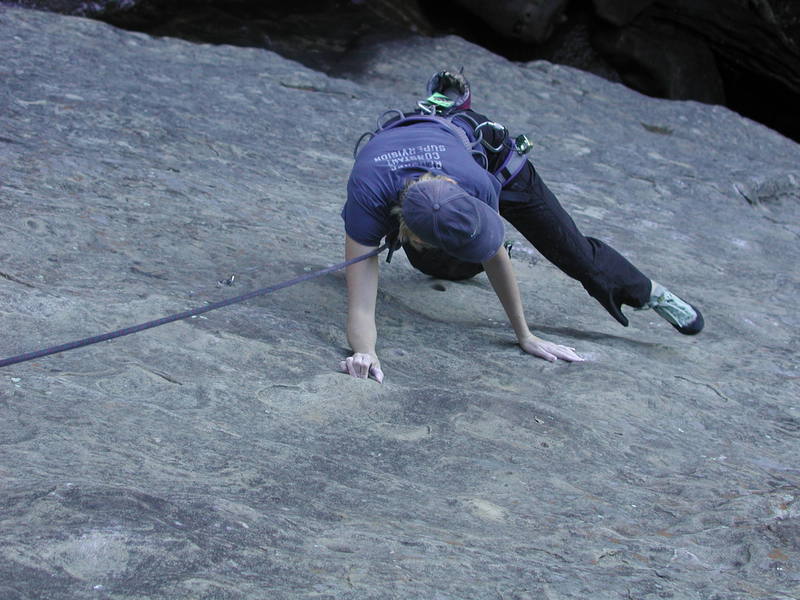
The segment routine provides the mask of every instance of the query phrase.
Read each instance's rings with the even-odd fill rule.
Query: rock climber
[[[547,360],[584,361],[574,348],[542,339],[531,332],[525,319],[521,297],[505,242],[504,219],[514,226],[544,257],[577,281],[624,327],[629,322],[621,310],[623,304],[642,310],[651,308],[684,335],[698,334],[705,325],[699,310],[644,274],[604,241],[583,235],[525,156],[530,144],[525,136],[511,137],[505,127],[472,110],[470,85],[460,71],[450,70],[437,72],[428,83],[427,96],[413,112],[388,111],[388,117],[357,154],[347,185],[347,199],[342,211],[345,228],[345,252],[348,260],[374,250],[385,237],[393,249],[402,246],[412,266],[433,277],[453,280],[466,279],[484,270],[506,313],[522,351]],[[346,271],[348,296],[347,337],[353,354],[342,361],[339,368],[353,376],[383,381],[384,375],[376,350],[377,332],[375,318],[379,264],[377,255],[349,266]]]

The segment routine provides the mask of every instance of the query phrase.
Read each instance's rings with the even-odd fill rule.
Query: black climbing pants
[[[649,300],[651,281],[613,248],[598,239],[584,236],[529,162],[522,171],[500,195],[499,207],[500,215],[515,227],[541,254],[566,274],[580,282],[591,296],[603,305],[609,313],[623,325],[628,326],[628,320],[620,310],[622,304],[640,308]],[[436,250],[416,250],[406,244],[405,249],[411,263],[420,270],[432,276],[448,279],[462,279],[473,276],[482,270],[482,266],[458,261]]]

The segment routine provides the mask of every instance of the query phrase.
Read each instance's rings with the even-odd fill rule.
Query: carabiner
[[[489,127],[497,131],[502,132],[502,138],[499,145],[495,147],[485,140],[480,136],[483,144],[487,149],[493,152],[500,152],[503,148],[508,135],[508,131],[506,127],[495,122],[489,121],[485,121],[477,126],[475,130],[476,135],[478,135],[480,130],[485,127]]]

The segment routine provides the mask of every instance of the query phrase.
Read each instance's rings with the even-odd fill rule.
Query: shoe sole
[[[698,316],[688,325],[683,327],[671,323],[674,328],[684,335],[695,335],[701,332],[704,327],[704,319],[700,311],[693,305],[689,304]]]

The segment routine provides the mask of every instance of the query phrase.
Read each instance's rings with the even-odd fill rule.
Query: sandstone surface
[[[520,353],[485,276],[461,284],[431,280],[413,271],[402,256],[383,266],[378,317],[385,384],[352,379],[336,371],[345,353],[343,276],[336,274],[241,304],[121,339],[4,368],[0,372],[0,595],[6,600],[147,599],[586,599],[786,600],[800,596],[800,370],[796,356],[800,335],[800,145],[722,107],[649,98],[584,72],[543,62],[514,64],[455,37],[407,39],[360,49],[331,77],[262,49],[207,45],[122,31],[96,21],[0,6],[0,355],[7,356],[145,321],[313,271],[341,260],[343,235],[339,214],[354,141],[386,107],[412,107],[430,74],[442,66],[463,64],[474,86],[475,106],[534,139],[537,168],[585,232],[611,242],[644,270],[704,308],[707,330],[685,339],[651,312],[628,312],[632,325],[626,330],[517,235],[514,259],[531,327],[544,336],[574,346],[590,360],[583,364],[547,363]]]

